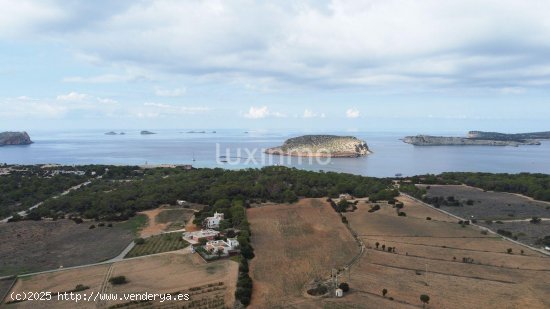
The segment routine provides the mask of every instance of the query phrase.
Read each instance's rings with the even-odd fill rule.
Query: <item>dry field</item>
[[[441,208],[454,214],[464,218],[472,216],[480,220],[498,220],[521,219],[530,218],[534,216],[541,217],[550,217],[550,203],[541,201],[537,201],[520,195],[501,192],[484,191],[478,188],[461,185],[431,185],[427,192],[428,197],[443,197],[454,196],[456,200],[463,201],[472,200],[474,205],[466,205],[458,207],[452,206],[441,206]]]
[[[140,237],[148,237],[153,235],[157,235],[163,232],[183,229],[187,223],[191,220],[195,212],[193,209],[181,208],[160,207],[160,208],[144,211],[139,213],[145,215],[148,217],[147,224],[140,232]]]
[[[99,226],[94,229],[88,229],[92,223],[97,226],[97,222],[85,222],[81,224],[77,224],[70,220],[58,220],[56,221],[24,221],[4,224],[0,224],[0,238],[2,242],[0,249],[0,276],[45,270],[55,269],[61,266],[68,267],[98,262],[112,258],[117,255],[130,243],[133,238],[132,232],[118,224],[114,224],[114,227]]]
[[[251,225],[252,241],[256,256],[250,263],[250,274],[254,282],[251,308],[266,308],[294,304],[301,307],[308,306],[317,307],[316,302],[304,296],[305,285],[318,278],[324,279],[330,275],[331,268],[341,266],[347,263],[359,252],[359,248],[349,232],[337,214],[324,199],[304,199],[295,204],[281,204],[248,209],[248,219]]]
[[[369,249],[357,265],[353,266],[350,274],[341,279],[350,283],[351,292],[340,300],[332,300],[340,305],[351,304],[358,308],[373,308],[370,304],[376,303],[381,304],[374,307],[405,308],[422,306],[419,297],[422,293],[431,297],[429,308],[550,308],[550,258],[495,236],[481,234],[477,228],[457,224],[455,219],[408,199],[400,198],[406,206],[401,210],[407,213],[407,217],[399,217],[391,205],[381,204],[382,209],[373,213],[368,213],[369,205],[359,204],[359,209],[352,213],[346,214],[351,226],[359,235]],[[390,253],[381,249],[382,245],[396,248],[395,253]],[[385,298],[381,294],[383,288],[389,290]],[[463,263],[464,258],[470,259],[471,263]],[[508,248],[512,248],[512,254],[507,253]],[[378,241],[380,248],[375,249]],[[425,220],[429,216],[433,220]]]
[[[140,258],[102,265],[38,275],[27,278],[19,279],[12,291],[51,291],[55,292],[72,290],[78,283],[90,287],[79,294],[102,291],[106,293],[118,293],[119,297],[123,293],[172,293],[181,292],[190,294],[190,300],[181,302],[161,302],[132,304],[124,301],[111,301],[102,303],[84,302],[58,301],[56,297],[54,301],[33,302],[27,301],[14,304],[2,305],[8,308],[91,308],[117,306],[117,308],[168,308],[175,306],[179,308],[220,308],[231,307],[234,301],[234,294],[238,271],[238,263],[228,260],[219,261],[207,264],[195,255],[183,255],[174,253]],[[108,282],[108,278],[121,275],[127,277],[128,283],[121,285],[113,285]]]

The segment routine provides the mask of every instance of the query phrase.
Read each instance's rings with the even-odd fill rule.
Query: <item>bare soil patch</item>
[[[188,208],[183,208],[162,207],[142,212],[139,213],[147,216],[148,220],[147,225],[141,230],[140,235],[142,237],[147,237],[160,234],[164,232],[184,229],[186,225],[194,215],[195,210]]]
[[[248,209],[248,219],[251,224],[252,242],[256,256],[250,263],[250,274],[254,282],[254,286],[251,307],[256,308],[265,308],[296,304],[300,307],[306,306],[305,302],[312,306],[315,300],[304,297],[306,285],[315,279],[326,279],[330,274],[331,268],[342,266],[351,260],[360,250],[338,215],[324,199],[304,199],[295,204],[282,204]]]
[[[100,262],[115,257],[132,241],[133,237],[131,230],[123,228],[123,224],[114,223],[113,227],[99,226],[97,222],[85,222],[78,225],[71,220],[44,221],[24,221],[4,224],[0,224],[0,238],[2,242],[0,249],[0,275],[18,274],[59,268],[60,266],[68,267]],[[90,229],[92,223],[97,228]]]

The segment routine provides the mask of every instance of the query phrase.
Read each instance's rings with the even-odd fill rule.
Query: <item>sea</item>
[[[30,145],[0,147],[0,163],[15,164],[55,164],[72,165],[95,164],[130,165],[188,164],[196,167],[237,169],[248,168],[257,168],[274,165],[285,166],[308,170],[341,172],[378,177],[410,176],[430,173],[434,174],[452,171],[506,173],[516,173],[525,172],[550,174],[550,141],[542,141],[542,145],[534,146],[505,147],[487,146],[415,146],[403,143],[400,139],[407,135],[415,135],[415,132],[323,132],[322,134],[351,135],[366,141],[373,154],[358,158],[301,158],[264,155],[263,149],[281,145],[286,139],[306,134],[321,134],[317,132],[270,130],[225,130],[221,129],[198,131],[174,130],[149,130],[157,134],[142,135],[139,130],[121,130],[125,135],[106,135],[104,130],[74,131],[70,132],[30,131],[29,133],[34,143]],[[461,136],[459,132],[430,132],[434,135]]]

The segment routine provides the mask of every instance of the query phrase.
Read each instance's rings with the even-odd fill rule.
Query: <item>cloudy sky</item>
[[[316,130],[414,131],[420,132],[479,129],[509,131],[550,130],[550,2],[541,0],[456,0],[271,1],[197,1],[164,0],[154,1],[0,0],[0,130],[59,129],[99,128],[104,129],[145,128],[286,128]]]

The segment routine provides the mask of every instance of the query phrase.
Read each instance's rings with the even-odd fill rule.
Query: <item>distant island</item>
[[[207,132],[205,131],[197,131],[191,130],[193,131],[189,131],[186,133],[198,133],[203,134]]]
[[[28,132],[3,132],[1,133],[0,134],[0,146],[17,145],[28,145],[33,143],[30,137],[27,133]]]
[[[156,134],[156,133],[144,130],[139,133],[142,135],[149,135]]]
[[[113,131],[109,131],[111,132],[106,132],[105,135],[125,135],[125,133],[123,132],[117,133]]]
[[[351,136],[319,135],[304,135],[304,136],[287,139],[282,146],[266,149],[265,153],[269,154],[289,156],[310,157],[358,157],[367,155],[371,153],[365,141],[360,140],[355,137]]]
[[[539,140],[546,139],[550,139],[550,132],[519,133],[515,134],[510,134],[494,132],[474,131],[469,131],[467,137],[456,137],[434,136],[426,135],[408,136],[402,139],[403,142],[417,146],[450,146],[473,145],[496,146],[510,146],[517,147],[521,145],[539,145],[541,144]]]

